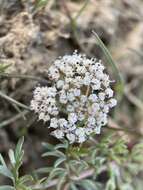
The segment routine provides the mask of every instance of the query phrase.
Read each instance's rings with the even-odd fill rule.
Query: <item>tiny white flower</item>
[[[88,121],[88,125],[95,125],[95,123],[96,121],[94,117],[89,117],[87,121]]]
[[[81,92],[80,89],[75,88],[74,90],[74,94],[76,97],[80,96]]]
[[[89,128],[85,128],[85,131],[86,135],[91,135],[89,134],[93,133],[93,129],[88,127]]]
[[[75,96],[74,93],[70,92],[68,93],[67,94],[67,99],[72,102],[73,101],[75,100]]]
[[[103,101],[105,98],[105,93],[102,92],[98,93],[98,95],[99,99]]]
[[[70,112],[74,112],[75,110],[73,105],[68,104],[67,107],[67,111]]]
[[[81,95],[80,98],[81,103],[86,103],[87,101],[87,96],[83,95]]]
[[[87,98],[93,102],[96,102],[98,98],[96,94],[89,94],[91,95]]]
[[[80,103],[78,101],[74,101],[73,104],[74,108],[78,108],[80,105]]]
[[[78,119],[79,121],[83,121],[85,118],[85,114],[81,112],[78,114]]]
[[[64,132],[61,130],[57,129],[55,130],[51,133],[51,134],[56,137],[56,138],[61,139],[64,137]]]
[[[113,98],[109,100],[109,104],[110,108],[115,107],[117,104],[117,100]]]
[[[85,85],[89,85],[91,81],[91,80],[90,76],[85,76],[83,80],[83,84]]]
[[[58,80],[56,85],[57,85],[58,90],[59,89],[63,88],[64,84],[64,81],[62,80]]]
[[[68,116],[68,120],[71,124],[75,124],[76,123],[78,119],[77,114],[73,113],[70,113]]]
[[[67,128],[68,127],[68,123],[66,119],[62,118],[61,117],[58,121],[60,127],[63,128]]]
[[[85,135],[83,136],[79,136],[78,139],[78,143],[82,143],[86,140],[86,136]]]
[[[94,131],[96,134],[100,134],[101,132],[101,126],[97,126]]]
[[[109,105],[104,105],[103,110],[104,113],[108,113],[109,111]]]
[[[50,120],[50,116],[49,115],[44,113],[45,112],[41,112],[39,115],[39,120],[44,120],[42,121],[46,122]]]
[[[80,128],[82,127],[78,128],[75,130],[75,134],[78,136],[84,136],[85,135],[84,128]]]
[[[113,97],[113,90],[111,88],[107,88],[105,91],[106,95],[110,98]]]
[[[94,78],[92,80],[92,86],[93,90],[99,90],[101,87],[101,83],[98,79]]]
[[[56,118],[52,118],[50,122],[50,127],[53,128],[58,128],[58,119]]]
[[[75,141],[76,138],[74,134],[70,133],[69,132],[66,136],[67,138],[70,142],[71,143],[75,142]]]

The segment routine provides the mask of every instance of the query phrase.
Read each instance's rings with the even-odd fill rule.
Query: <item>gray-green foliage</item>
[[[142,171],[143,157],[142,158],[143,150],[143,142],[138,143],[133,146],[131,150],[128,150],[128,146],[126,145],[125,141],[112,134],[109,134],[99,140],[91,139],[86,146],[73,146],[69,145],[67,141],[64,142],[55,146],[48,143],[43,143],[45,150],[44,154],[42,156],[48,159],[53,158],[54,162],[51,166],[47,165],[46,167],[40,168],[34,171],[37,176],[37,181],[34,181],[30,175],[26,175],[22,176],[19,175],[19,170],[22,164],[24,152],[22,148],[23,143],[24,139],[22,137],[19,141],[14,151],[11,148],[9,151],[9,157],[11,165],[9,169],[2,155],[0,155],[0,174],[12,180],[13,186],[6,185],[0,186],[0,190],[38,190],[47,189],[54,186],[55,189],[60,190],[67,186],[69,190],[78,190],[80,186],[85,190],[127,190],[131,190],[135,188],[137,183],[141,183],[140,177],[136,177],[139,172]],[[107,173],[105,178],[103,173]],[[101,175],[102,180],[98,179]],[[43,177],[41,179],[41,173]],[[140,190],[139,188],[136,190]]]
[[[5,71],[9,66],[10,68],[10,64],[0,64],[0,72],[5,72]]]
[[[26,184],[27,182],[32,180],[32,177],[29,175],[19,176],[19,170],[22,164],[24,152],[22,149],[23,144],[24,140],[24,138],[21,138],[17,144],[17,145],[14,151],[11,149],[10,149],[8,154],[9,156],[11,166],[9,169],[8,167],[4,160],[3,156],[0,153],[0,174],[1,174],[8,178],[12,181],[13,186],[4,185],[6,186],[0,186],[0,190],[20,190],[31,190],[31,188],[26,186]]]

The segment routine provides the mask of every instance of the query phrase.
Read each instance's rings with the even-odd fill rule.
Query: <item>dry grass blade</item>
[[[2,92],[0,90],[0,97],[4,98],[5,99],[10,102],[10,103],[15,104],[20,107],[30,111],[30,108],[27,106],[23,104],[8,96]]]
[[[21,118],[21,114],[24,116],[30,112],[26,111],[28,110],[24,111],[12,117],[11,118],[1,122],[0,124],[0,128],[2,128],[14,122],[20,118]]]
[[[106,58],[108,63],[110,64],[117,79],[116,91],[119,97],[121,97],[123,94],[124,89],[124,85],[122,77],[114,61],[113,60],[113,59],[110,53],[107,48],[106,48],[104,44],[97,34],[96,32],[92,31],[96,39],[99,46],[102,50]]]
[[[0,73],[0,77],[3,78],[17,78],[29,80],[32,80],[40,82],[48,83],[48,81],[39,77],[29,75],[19,74],[14,74],[4,73]]]
[[[86,0],[82,7],[81,8],[78,12],[74,19],[75,20],[77,20],[85,9],[88,4],[90,1],[91,0]]]

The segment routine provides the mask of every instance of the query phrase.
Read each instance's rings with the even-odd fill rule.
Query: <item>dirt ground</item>
[[[104,57],[97,45],[96,40],[92,33],[92,29],[97,33],[108,48],[117,64],[125,82],[124,94],[116,109],[111,125],[114,127],[119,126],[136,132],[143,135],[143,47],[143,0],[92,0],[86,3],[81,0],[73,1],[59,0],[49,0],[46,6],[37,8],[35,0],[0,0],[0,64],[11,64],[7,72],[14,75],[29,75],[46,78],[45,71],[55,58],[72,52],[76,49],[80,52],[86,53],[90,57],[92,56],[100,58]],[[34,115],[23,110],[23,115],[19,115],[15,107],[4,99],[0,98],[0,152],[6,155],[9,148],[14,146],[20,136],[25,135],[26,140],[25,145],[25,157],[23,171],[31,170],[36,167],[43,165],[44,161],[40,157],[42,152],[41,141],[57,142],[54,138],[49,136],[47,127],[41,122],[38,123]],[[15,99],[29,106],[32,95],[32,91],[37,82],[29,79],[0,77],[0,90]],[[133,135],[127,135],[127,141],[133,145],[138,139]],[[76,23],[74,26],[71,18],[75,18]],[[103,64],[108,65],[106,61]]]

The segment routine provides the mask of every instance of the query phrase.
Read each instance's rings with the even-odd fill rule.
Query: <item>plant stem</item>
[[[1,97],[14,104],[18,105],[18,106],[30,111],[30,108],[27,106],[23,104],[8,96],[1,91],[0,92],[0,97]]]
[[[18,114],[13,117],[11,117],[11,118],[4,121],[0,123],[0,128],[2,128],[10,124],[11,123],[12,123],[17,120],[22,116],[20,115],[24,115],[24,116],[30,112],[26,110]]]
[[[41,82],[47,83],[49,82],[45,79],[43,79],[39,77],[29,75],[17,74],[2,73],[1,73],[0,71],[0,77],[6,78],[4,77],[9,78],[19,78],[24,79],[33,80]]]
[[[76,181],[78,181],[84,179],[93,175],[94,173],[94,169],[89,169],[91,170],[88,170],[82,173],[77,177],[78,176],[71,176],[71,178],[69,179]],[[36,185],[31,187],[33,190],[40,190],[49,188],[54,186],[57,185],[58,181],[58,179],[55,179],[51,181],[47,184]]]

